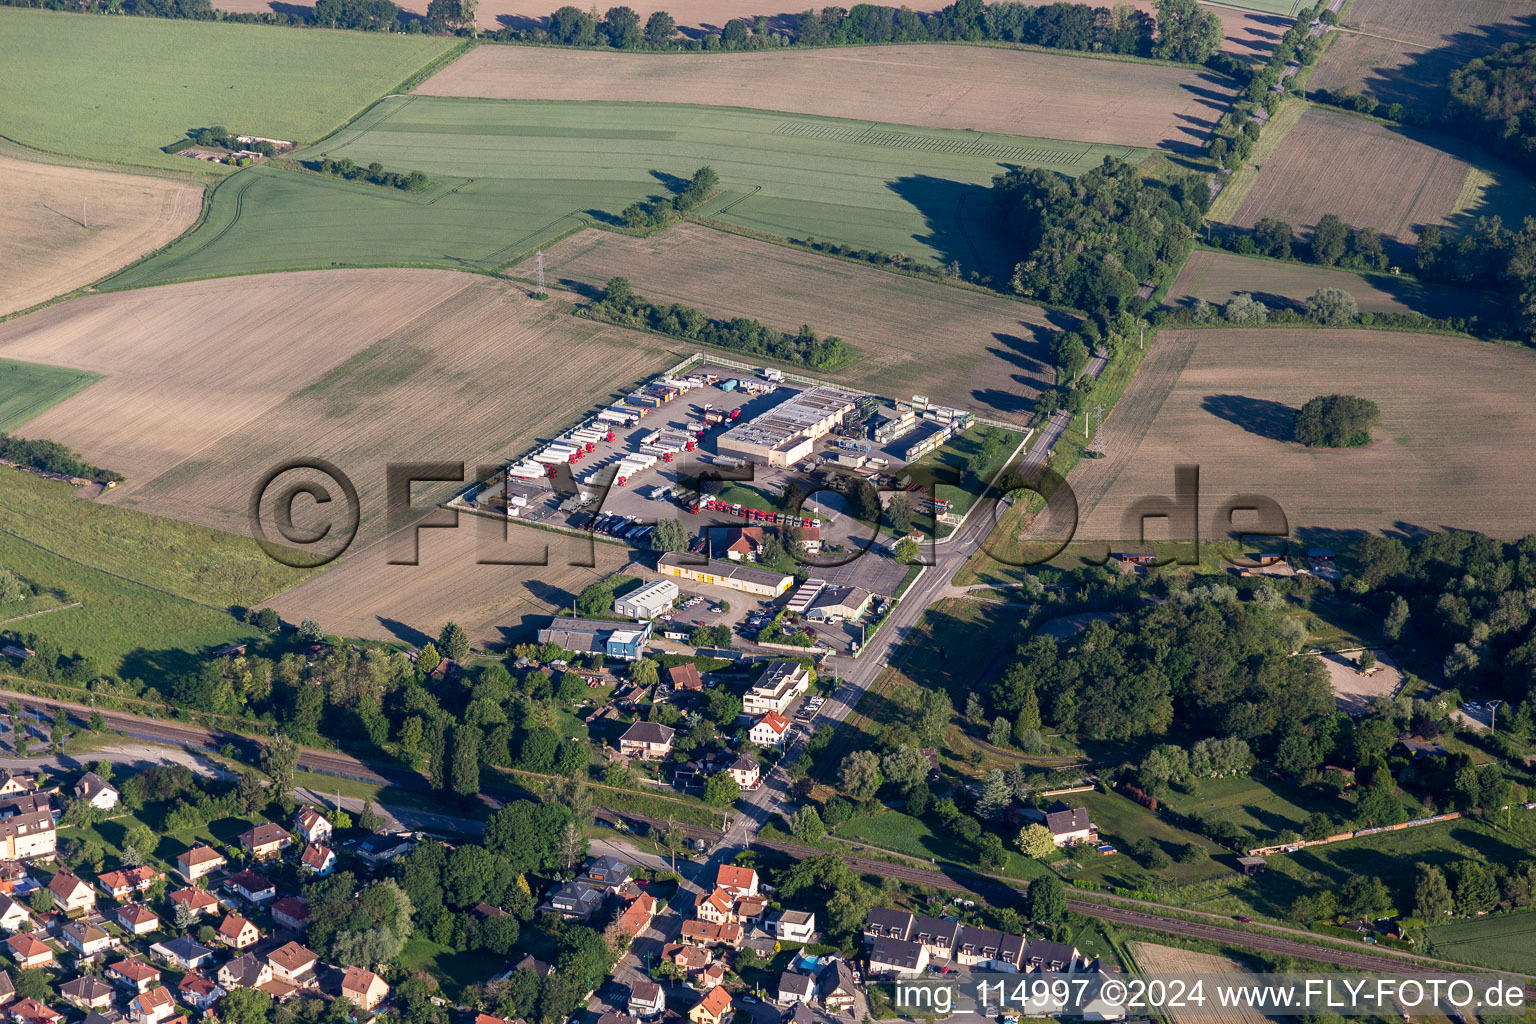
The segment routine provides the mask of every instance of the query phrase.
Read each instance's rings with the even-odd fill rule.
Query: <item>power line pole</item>
[[[538,294],[542,297],[545,293],[544,264],[542,250],[536,251],[536,268],[537,290]]]

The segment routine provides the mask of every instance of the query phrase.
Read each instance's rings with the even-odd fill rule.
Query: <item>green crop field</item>
[[[231,169],[160,152],[191,128],[219,124],[237,132],[309,143],[326,135],[457,45],[453,38],[316,30],[137,17],[101,17],[0,7],[0,39],[4,39],[8,84],[0,95],[0,131],[16,141],[41,150],[104,162],[213,173]]]
[[[1438,957],[1478,964],[1498,969],[1528,973],[1536,972],[1536,913],[1528,912],[1461,920],[1429,929],[1426,953]]]
[[[340,265],[413,265],[492,271],[584,223],[609,223],[630,202],[668,194],[666,186],[710,163],[720,174],[721,191],[698,210],[702,215],[778,236],[813,237],[927,259],[959,259],[967,266],[997,267],[1000,255],[988,229],[987,191],[991,178],[1007,164],[1033,164],[1076,174],[1109,155],[1142,160],[1146,150],[682,105],[526,102],[410,96],[388,98],[338,134],[300,155],[380,163],[392,171],[425,170],[433,186],[418,194],[273,167],[256,167],[220,183],[206,224],[162,254],[113,278],[108,287],[123,288],[191,278]]]
[[[98,379],[101,375],[90,372],[5,359],[0,359],[0,431],[12,431],[54,405],[65,400]]]

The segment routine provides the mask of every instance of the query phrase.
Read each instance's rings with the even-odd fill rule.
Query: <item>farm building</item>
[[[676,583],[669,580],[658,580],[614,601],[613,609],[616,614],[639,620],[648,620],[671,608],[679,593]]]
[[[793,581],[793,575],[711,559],[701,564],[696,556],[670,552],[662,555],[658,561],[658,571],[667,576],[718,586],[764,597],[775,597],[787,590]]]
[[[816,386],[803,391],[779,405],[728,431],[719,438],[717,447],[721,454],[735,456],[760,465],[787,467],[811,454],[815,441],[842,423],[845,416],[853,410],[858,400],[855,394],[827,386]]]
[[[539,643],[552,643],[567,650],[578,652],[599,652],[607,656],[633,661],[640,657],[652,634],[651,622],[641,622],[632,627],[608,621],[571,618],[554,618],[549,627],[539,630],[538,637]]]

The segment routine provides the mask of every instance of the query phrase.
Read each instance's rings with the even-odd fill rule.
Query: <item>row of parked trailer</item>
[[[816,522],[810,518],[797,517],[783,512],[765,511],[706,497],[694,496],[689,502],[687,507],[692,514],[698,514],[702,511],[715,511],[745,519],[750,522],[760,522],[772,524],[795,525],[807,528],[814,526]]]

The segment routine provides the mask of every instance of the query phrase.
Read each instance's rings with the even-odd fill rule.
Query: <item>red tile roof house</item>
[[[347,968],[342,981],[341,990],[343,995],[366,1012],[371,1012],[388,996],[390,989],[389,985],[371,971],[354,966]]]
[[[313,980],[313,974],[317,959],[315,954],[297,942],[290,942],[267,955],[267,961],[272,967],[274,976],[281,980],[302,987]]]
[[[307,842],[314,843],[323,842],[330,839],[333,834],[332,824],[316,809],[305,806],[297,814],[295,820],[295,827],[304,837]]]
[[[759,881],[757,873],[754,869],[737,865],[721,864],[717,870],[716,887],[727,890],[734,896],[756,896],[759,890]]]
[[[11,1020],[17,1024],[59,1024],[63,1019],[63,1014],[33,999],[27,998],[10,1005],[7,1009]]]
[[[303,899],[296,897],[285,897],[274,902],[270,908],[273,919],[276,924],[298,931],[304,930],[307,926],[307,907]]]
[[[321,877],[329,875],[335,869],[336,857],[334,851],[327,846],[316,843],[312,843],[306,847],[301,859],[301,865],[307,871]]]
[[[224,885],[251,903],[260,903],[276,897],[276,885],[264,876],[254,871],[245,870],[224,880]]]
[[[204,890],[190,886],[171,893],[169,898],[174,906],[185,906],[195,915],[216,914],[220,907],[217,899]]]
[[[190,972],[184,975],[178,986],[178,996],[181,1004],[204,1012],[225,995],[225,991],[214,982],[202,975],[194,972]]]
[[[176,872],[190,883],[208,875],[227,865],[227,859],[213,847],[200,843],[177,855]]]
[[[147,891],[161,877],[161,873],[148,866],[139,866],[108,872],[98,876],[97,885],[103,893],[120,902],[130,898],[137,893]]]
[[[223,920],[217,930],[218,939],[223,944],[237,950],[244,949],[256,943],[260,938],[260,932],[256,925],[239,914],[230,913]]]
[[[148,934],[159,929],[159,917],[141,903],[130,903],[117,908],[114,915],[116,922],[127,931],[136,936]]]
[[[159,983],[162,975],[161,971],[135,958],[130,958],[110,965],[105,972],[106,978],[136,992],[142,992]]]
[[[53,949],[29,934],[21,933],[8,938],[5,944],[12,959],[18,968],[27,969],[48,966],[54,963]]]
[[[50,881],[48,887],[53,894],[58,905],[67,915],[81,912],[95,907],[96,895],[89,885],[67,870],[61,870]]]
[[[169,989],[164,987],[158,987],[147,990],[136,995],[129,1002],[130,1016],[136,1020],[138,1024],[160,1024],[175,1014],[175,1000]]]
[[[238,836],[240,844],[254,859],[261,860],[279,856],[284,848],[292,844],[292,838],[288,831],[280,825],[269,822],[254,827]]]

